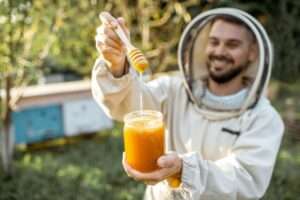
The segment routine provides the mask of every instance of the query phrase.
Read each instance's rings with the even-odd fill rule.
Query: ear
[[[250,43],[249,51],[249,55],[248,57],[250,62],[253,62],[257,59],[258,55],[258,47],[256,42],[251,44]]]

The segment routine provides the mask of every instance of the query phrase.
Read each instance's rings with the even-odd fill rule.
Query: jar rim
[[[123,119],[124,123],[125,123],[137,118],[151,116],[149,117],[154,117],[154,118],[162,120],[163,118],[163,116],[161,112],[156,110],[137,110],[130,112],[125,115]]]

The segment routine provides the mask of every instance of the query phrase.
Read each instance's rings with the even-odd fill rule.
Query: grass
[[[293,136],[287,134],[284,137],[283,141],[278,157],[270,187],[268,189],[266,194],[263,199],[266,200],[300,200],[300,141],[293,138]]]
[[[121,158],[123,147],[121,135],[117,134],[103,136],[98,134],[89,139],[83,139],[78,143],[52,148],[23,151],[16,152],[14,160],[14,173],[13,177],[6,177],[2,172],[0,176],[0,200],[19,200],[23,199],[34,200],[93,200],[97,199],[110,200],[138,200],[142,199],[144,189],[144,185],[136,182],[128,178],[123,171],[121,165]],[[263,200],[295,200],[300,199],[300,141],[295,141],[291,135],[285,135],[283,143],[278,158],[271,184]],[[118,132],[117,128],[113,131]]]
[[[128,178],[121,167],[121,159],[123,148],[121,133],[121,125],[117,124],[113,130],[100,133],[91,136],[87,138],[83,137],[68,139],[66,144],[53,147],[41,148],[46,146],[34,145],[25,151],[21,150],[16,151],[14,158],[14,172],[12,177],[6,177],[0,168],[0,200],[76,200],[138,200],[142,199],[145,186]],[[300,141],[295,135],[300,133],[287,131],[284,137],[275,168],[271,184],[262,200],[300,200]],[[289,88],[285,84],[282,88],[275,104],[279,109],[284,110],[284,102],[287,98],[296,97],[295,102],[299,102],[300,87],[296,88],[294,86]],[[298,114],[300,106],[297,103],[296,109]],[[295,91],[299,96],[293,95]]]
[[[52,148],[42,149],[30,148],[35,150],[20,152],[16,152],[14,160],[14,173],[12,177],[6,177],[2,172],[0,176],[0,200],[19,200],[23,199],[32,200],[61,200],[93,200],[97,199],[110,200],[125,200],[142,199],[144,189],[144,185],[136,182],[128,178],[123,171],[121,165],[121,158],[123,149],[122,144],[122,139],[119,133],[119,127],[113,130],[115,133],[109,136],[101,136],[101,134],[94,135],[93,139],[84,139],[79,143]]]

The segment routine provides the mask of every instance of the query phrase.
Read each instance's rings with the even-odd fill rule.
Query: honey
[[[124,135],[124,142],[126,158],[128,164],[135,169],[141,172],[152,172],[160,168],[157,164],[158,158],[164,154],[164,126],[161,113],[156,111],[146,110],[142,110],[138,111],[132,112],[125,116]],[[175,188],[179,187],[181,183],[180,174],[176,174],[166,179],[170,187]]]
[[[135,169],[142,172],[150,172],[158,169],[157,159],[164,154],[164,125],[162,119],[162,113],[155,111],[144,110],[131,113],[125,116],[124,135],[124,144],[127,163]]]

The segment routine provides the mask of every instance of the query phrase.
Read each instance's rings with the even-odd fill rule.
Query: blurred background
[[[89,81],[92,67],[97,56],[94,40],[96,27],[100,25],[98,14],[102,11],[109,11],[115,16],[121,16],[125,18],[131,31],[132,42],[144,51],[151,64],[151,71],[169,73],[178,70],[176,54],[178,41],[184,28],[193,17],[202,12],[213,8],[226,6],[239,8],[252,14],[263,24],[272,39],[275,51],[275,60],[271,82],[268,92],[269,97],[284,119],[286,130],[270,187],[263,199],[270,200],[300,200],[300,59],[299,55],[300,37],[300,2],[293,0],[266,0],[262,1],[232,0],[209,1],[199,0],[105,0],[68,0],[64,1],[52,0],[0,0],[0,54],[1,122],[0,127],[1,139],[0,200],[23,199],[56,199],[73,200],[106,199],[121,200],[142,199],[144,185],[131,180],[124,173],[121,166],[121,157],[123,149],[122,132],[122,124],[109,120],[91,98]]]

